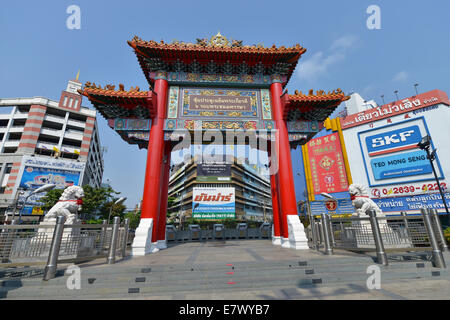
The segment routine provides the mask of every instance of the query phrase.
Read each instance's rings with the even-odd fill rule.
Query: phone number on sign
[[[371,190],[372,196],[377,197],[408,194],[413,194],[421,192],[435,191],[439,191],[438,183],[426,183],[428,184],[418,185],[417,186],[411,185],[400,186],[389,188],[375,189],[375,188]],[[441,183],[441,187],[444,192],[447,188],[446,183]]]

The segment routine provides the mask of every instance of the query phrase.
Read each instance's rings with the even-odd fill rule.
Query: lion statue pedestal
[[[38,235],[32,239],[31,244],[38,244],[42,245],[43,242],[50,246],[53,238],[54,227],[56,224],[56,218],[59,216],[65,216],[66,218],[65,225],[79,224],[77,213],[81,209],[82,203],[82,197],[84,196],[84,192],[82,188],[78,186],[71,186],[66,188],[56,204],[48,211],[40,225],[47,227],[43,228],[38,228]],[[63,232],[63,238],[62,243],[66,246],[73,247],[70,242],[77,242],[80,235],[80,229],[65,228]]]
[[[356,210],[353,216],[363,218],[370,218],[366,213],[367,210],[374,210],[377,217],[385,217],[385,215],[375,202],[371,200],[365,187],[359,184],[353,184],[349,186],[349,192],[351,197],[352,203]],[[388,224],[386,219],[380,219],[378,222],[383,242],[385,248],[405,248],[412,247],[412,239],[406,238],[393,230]],[[352,227],[356,242],[356,246],[362,248],[375,248],[375,245],[372,234],[373,234],[371,225],[369,220],[352,221]]]

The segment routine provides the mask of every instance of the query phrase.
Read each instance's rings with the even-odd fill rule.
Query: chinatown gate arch
[[[210,39],[197,39],[197,43],[171,43],[144,41],[135,36],[128,44],[133,48],[150,88],[147,92],[135,86],[127,91],[121,83],[117,89],[112,85],[102,86],[87,82],[79,92],[88,98],[94,106],[107,120],[109,125],[127,142],[148,149],[140,224],[136,231],[132,247],[132,255],[144,255],[167,247],[165,235],[169,173],[171,152],[177,143],[196,142],[195,136],[213,132],[241,134],[253,135],[259,143],[260,148],[268,151],[273,165],[270,171],[273,217],[273,244],[287,248],[308,249],[306,236],[298,215],[290,150],[305,143],[323,127],[322,123],[341,102],[349,98],[339,89],[326,93],[322,90],[305,94],[295,91],[294,95],[283,92],[301,56],[306,50],[298,44],[292,47],[243,46],[242,41],[229,40],[219,33]]]

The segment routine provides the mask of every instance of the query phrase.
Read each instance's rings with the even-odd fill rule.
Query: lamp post
[[[108,219],[108,223],[109,225],[110,218],[112,211],[113,207],[116,205],[123,203],[127,198],[126,197],[122,197],[120,198],[115,202],[111,205],[109,214]]]
[[[47,184],[31,192],[25,199],[19,212],[19,224],[21,224],[21,218],[23,210],[27,202],[29,197],[35,194],[46,192],[56,187],[56,185],[54,184]]]
[[[444,194],[441,187],[433,162],[435,160],[436,156],[437,148],[430,152],[431,142],[431,137],[428,135],[422,138],[422,139],[417,145],[420,149],[426,151],[427,155],[427,159],[429,159],[436,182],[439,189],[440,194],[447,214],[447,220],[449,224],[450,222],[450,215],[445,198]]]
[[[22,188],[18,188],[15,198],[14,203],[14,207],[12,216],[11,221],[14,221],[15,215],[15,213],[17,209],[18,200],[19,196],[23,195],[24,194],[24,190]]]

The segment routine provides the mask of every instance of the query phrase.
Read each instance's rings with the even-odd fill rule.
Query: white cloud
[[[346,50],[353,47],[356,43],[358,39],[356,36],[352,35],[347,35],[335,40],[332,44],[330,49],[334,51],[339,50]]]
[[[401,71],[394,75],[392,81],[397,82],[403,82],[409,79],[409,74],[405,71]]]
[[[347,35],[337,39],[331,44],[330,48],[330,52],[326,55],[322,50],[314,54],[309,58],[304,60],[300,60],[299,70],[298,72],[300,79],[305,80],[314,80],[327,73],[330,67],[341,62],[345,60],[348,50],[352,48],[356,43],[358,39],[356,36],[351,35]]]

